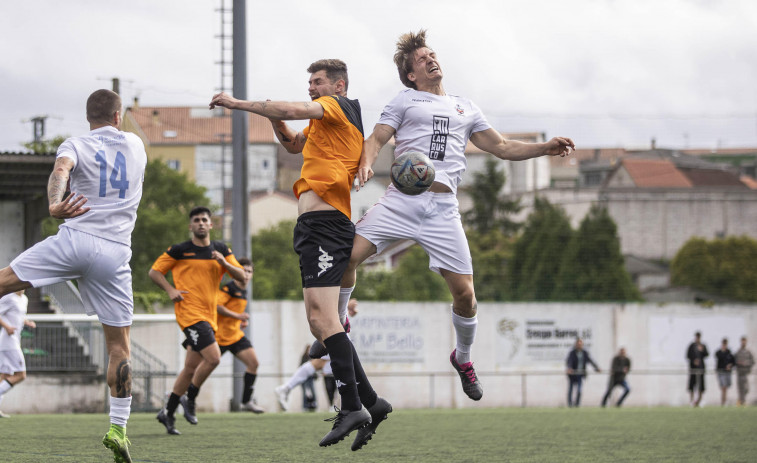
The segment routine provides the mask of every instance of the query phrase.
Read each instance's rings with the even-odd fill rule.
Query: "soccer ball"
[[[418,195],[428,190],[435,178],[435,170],[433,165],[429,158],[423,153],[412,151],[404,153],[396,158],[391,166],[391,180],[395,187],[401,192],[408,195]]]

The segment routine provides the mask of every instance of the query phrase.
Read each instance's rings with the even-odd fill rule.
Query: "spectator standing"
[[[726,402],[727,390],[732,385],[732,369],[735,362],[734,356],[728,347],[728,342],[727,338],[723,338],[721,345],[721,348],[715,353],[716,361],[716,368],[718,383],[721,390],[721,406],[724,406]]]
[[[695,334],[695,340],[689,346],[687,350],[687,358],[689,362],[689,376],[688,389],[690,393],[690,398],[691,404],[695,407],[699,407],[702,397],[702,395],[705,390],[705,368],[704,359],[710,355],[706,346],[701,341],[701,332],[697,331]]]
[[[568,407],[579,407],[581,397],[583,380],[586,376],[586,365],[590,363],[597,372],[602,372],[593,360],[588,351],[583,350],[583,340],[577,337],[574,347],[570,352],[566,360],[566,372],[569,380],[568,397]],[[575,399],[573,399],[573,393],[574,387],[576,390]]]
[[[748,375],[751,371],[752,367],[755,363],[753,355],[746,347],[747,341],[746,337],[742,335],[740,348],[735,355],[735,362],[737,374],[738,405],[744,405],[746,396],[748,392]]]

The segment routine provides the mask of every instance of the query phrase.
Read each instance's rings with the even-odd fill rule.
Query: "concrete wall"
[[[688,406],[685,352],[696,330],[700,330],[711,354],[706,363],[707,368],[705,405],[719,405],[719,393],[714,375],[714,353],[723,337],[728,337],[735,351],[742,334],[750,339],[752,352],[757,354],[757,306],[718,306],[709,308],[680,304],[550,304],[530,303],[508,304],[483,303],[479,304],[479,325],[472,356],[484,388],[484,398],[479,402],[470,401],[462,392],[458,376],[451,368],[448,358],[454,346],[454,333],[450,320],[450,307],[443,303],[396,303],[360,302],[358,315],[352,319],[352,339],[375,389],[399,408],[451,407],[456,408],[516,407],[523,406],[554,407],[565,406],[567,382],[564,372],[564,361],[576,335],[584,337],[586,348],[604,372],[590,374],[584,389],[583,405],[598,406],[604,393],[611,359],[620,347],[625,347],[632,362],[632,370],[628,378],[632,391],[626,402],[628,406]],[[260,362],[255,395],[259,403],[270,411],[278,410],[273,388],[287,379],[299,365],[302,353],[312,339],[305,321],[304,308],[298,301],[256,301],[252,303],[253,340]],[[140,323],[133,326],[131,338],[168,364],[171,374],[181,368],[185,352],[179,347],[183,336],[175,323]],[[35,412],[68,410],[63,402],[71,400],[71,394],[37,393],[35,383],[49,379],[33,377],[9,393],[2,405],[5,412]],[[233,358],[227,353],[218,368],[201,389],[198,405],[200,412],[229,411],[232,387]],[[175,378],[173,374],[153,384],[157,391],[169,391]],[[290,411],[301,411],[301,394],[298,388],[290,397]],[[326,409],[324,387],[320,378],[316,387],[321,411]],[[752,393],[750,403],[757,397],[757,375],[750,376]],[[735,403],[735,384],[730,393],[730,403]]]
[[[20,201],[0,201],[0,216],[4,220],[0,220],[0,235],[3,239],[3,245],[0,249],[0,268],[7,266],[17,256],[25,249],[24,244],[24,234],[25,230],[24,223],[24,204]]]

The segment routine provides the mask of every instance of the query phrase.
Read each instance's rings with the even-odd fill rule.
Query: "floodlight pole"
[[[232,249],[236,256],[245,257],[250,256],[250,245],[248,227],[248,158],[247,153],[248,143],[248,113],[244,111],[232,111],[232,151],[233,155],[232,216]],[[233,49],[233,96],[243,100],[247,100],[246,29],[246,0],[233,0],[233,33],[232,37]],[[236,358],[233,362],[233,386],[231,408],[234,411],[238,410],[243,391],[243,381],[242,377],[245,371],[245,365]],[[251,339],[249,326],[244,330],[246,335]],[[249,291],[248,300],[252,300],[252,291]]]

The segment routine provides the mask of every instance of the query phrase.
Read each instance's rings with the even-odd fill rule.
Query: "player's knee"
[[[219,355],[209,355],[203,360],[207,363],[214,368],[218,366],[220,364],[221,356]]]
[[[469,318],[473,317],[477,315],[477,302],[474,296],[472,290],[469,295],[467,294],[460,297],[455,297],[453,301],[453,311],[458,315],[464,317]]]

